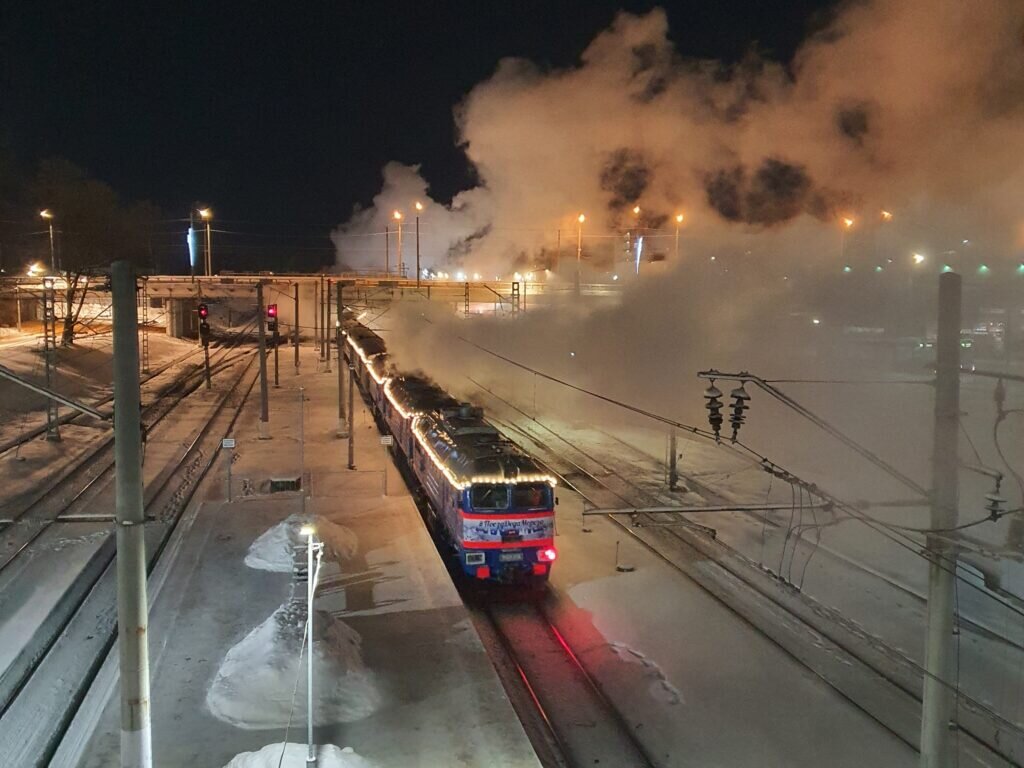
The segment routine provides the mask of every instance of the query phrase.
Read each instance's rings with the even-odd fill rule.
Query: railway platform
[[[326,546],[314,613],[314,741],[337,748],[323,753],[322,765],[538,767],[539,762],[399,474],[380,442],[380,433],[356,392],[354,424],[356,470],[347,469],[347,441],[337,436],[337,376],[304,347],[300,374],[290,364],[281,366],[280,388],[270,387],[270,440],[258,440],[259,389],[253,389],[236,427],[229,502],[227,470],[231,457],[224,449],[157,566],[150,580],[150,648],[154,763],[161,765],[264,765],[254,757],[231,763],[237,756],[288,743],[305,745],[306,710],[305,659],[299,662],[306,584],[292,572],[301,520],[312,520]],[[89,767],[116,764],[119,745],[119,708],[114,647],[60,747],[54,765]],[[285,487],[298,476],[307,490],[271,492],[271,485]]]

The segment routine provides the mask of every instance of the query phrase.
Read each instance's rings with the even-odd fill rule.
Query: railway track
[[[791,655],[823,677],[854,704],[872,712],[864,701],[864,678],[876,680],[874,716],[895,735],[915,747],[920,714],[920,667],[901,652],[888,647],[837,612],[807,598],[740,553],[716,541],[716,531],[669,513],[639,513],[624,519],[609,515],[607,519],[665,563],[705,589]],[[532,454],[541,458],[550,471],[588,504],[595,508],[652,506],[677,503],[665,488],[645,488],[596,456],[548,428],[489,390],[484,390],[525,418],[522,424],[490,414],[489,419]],[[964,765],[1002,765],[1006,755],[1020,756],[1024,738],[1020,728],[988,708],[984,703],[961,692],[960,732]],[[839,552],[823,551],[843,565],[900,590],[903,595],[922,601],[914,592]],[[819,635],[820,645],[809,650],[794,628],[801,624]],[[718,564],[719,576],[708,578],[708,558]],[[768,518],[748,513],[758,523],[783,527]],[[993,633],[964,619],[963,624],[984,635]],[[994,638],[1018,648],[1019,643],[999,634]],[[879,701],[887,701],[881,710],[877,709]],[[548,441],[558,440],[558,449]],[[839,668],[833,662],[844,659]],[[737,588],[749,593],[742,597]],[[703,560],[705,567],[694,567]],[[682,472],[679,477],[691,482]]]
[[[0,750],[8,764],[23,766],[45,765],[56,748],[116,636],[116,576],[114,561],[112,469],[109,465],[77,486],[73,509],[106,509],[111,515],[57,513],[35,517],[31,539],[17,550],[19,554],[6,558],[0,572],[0,606],[7,615],[25,614],[25,621],[9,623],[5,631],[19,633],[0,653]],[[241,353],[221,361],[214,379],[216,400],[203,406],[205,415],[147,484],[144,496],[147,520],[146,547],[149,571],[153,568],[186,506],[216,457],[221,436],[229,434],[257,378],[253,369],[256,354]],[[33,613],[35,582],[50,573],[61,589],[44,612]],[[177,412],[177,407],[161,408],[161,420]],[[75,570],[61,583],[59,574],[64,567]],[[26,527],[14,524],[3,533]],[[184,394],[173,402],[178,407],[184,400]]]
[[[608,765],[623,768],[644,768],[656,765],[632,729],[612,704],[559,631],[533,598],[504,602],[492,600],[473,609],[475,624],[518,714],[546,768],[581,768],[585,766]]]

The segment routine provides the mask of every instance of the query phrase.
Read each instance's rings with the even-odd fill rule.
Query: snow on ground
[[[352,559],[358,548],[358,539],[352,530],[321,516],[292,514],[262,534],[252,543],[244,563],[251,568],[276,572],[292,572],[296,547],[304,547],[307,541],[299,532],[304,525],[314,525],[318,539],[325,544],[326,559],[338,561]]]
[[[299,658],[304,632],[305,604],[301,598],[288,601],[228,651],[207,693],[206,705],[216,717],[240,728],[252,730],[286,727],[291,713],[293,723],[301,723],[305,717],[305,658],[300,665]],[[314,623],[314,663],[317,706],[313,721],[318,725],[359,720],[373,713],[380,703],[381,697],[372,674],[363,663],[358,633],[326,612],[317,611]]]
[[[269,744],[256,752],[244,752],[234,757],[224,768],[302,768],[306,766],[307,748],[306,744],[288,743]],[[317,760],[315,764],[321,768],[372,768],[372,763],[354,752],[351,747],[340,748],[329,744],[316,746]]]

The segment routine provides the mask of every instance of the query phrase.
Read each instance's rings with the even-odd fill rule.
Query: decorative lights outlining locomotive
[[[461,403],[428,379],[388,371],[386,344],[377,334],[350,317],[342,324],[347,344],[355,355],[349,355],[360,383],[376,411],[394,437],[395,444],[425,492],[433,519],[457,554],[463,572],[478,579],[504,582],[545,581],[557,556],[554,540],[555,478],[484,419],[482,409]]]

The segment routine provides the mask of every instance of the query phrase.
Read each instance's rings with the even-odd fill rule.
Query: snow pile
[[[306,764],[307,748],[305,744],[287,743],[277,743],[265,746],[257,752],[244,752],[234,757],[224,768],[289,768],[304,768]],[[372,763],[357,754],[349,747],[342,748],[332,745],[318,745],[316,749],[317,760],[316,765],[322,768],[372,768]],[[284,748],[284,755],[282,760],[282,748]]]
[[[298,533],[305,524],[314,526],[318,539],[325,544],[325,558],[337,561],[350,559],[357,551],[358,539],[352,530],[320,516],[292,514],[262,534],[252,543],[244,563],[251,568],[279,572],[291,572],[295,561],[295,548],[306,544],[306,539]]]
[[[621,642],[612,641],[609,644],[614,654],[621,660],[642,665],[645,676],[652,680],[648,688],[650,695],[657,701],[668,704],[676,704],[685,703],[680,692],[668,679],[657,663],[647,657],[642,653]]]
[[[217,718],[241,728],[255,730],[284,727],[288,722],[295,690],[292,723],[302,723],[305,719],[306,663],[298,664],[304,629],[305,603],[298,598],[285,604],[228,651],[207,693],[206,702],[208,708]],[[362,662],[359,634],[326,612],[316,611],[314,625],[314,722],[318,725],[355,721],[370,715],[380,703],[380,696],[372,675]]]

